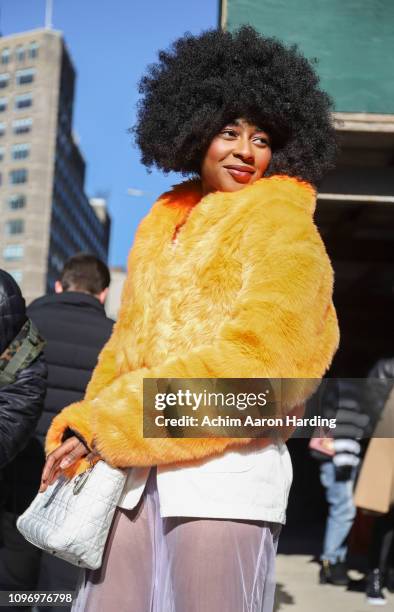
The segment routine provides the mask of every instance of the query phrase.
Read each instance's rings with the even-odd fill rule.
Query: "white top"
[[[290,456],[285,444],[278,442],[258,450],[245,447],[227,452],[220,456],[204,461],[200,461],[180,467],[157,466],[157,482],[161,517],[180,516],[257,520],[285,523],[287,502],[292,479],[292,468]],[[149,475],[150,468],[131,468],[118,506],[127,509],[133,509],[139,502]]]

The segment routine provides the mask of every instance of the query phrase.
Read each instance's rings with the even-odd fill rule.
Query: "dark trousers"
[[[375,519],[373,529],[369,553],[369,565],[370,569],[378,568],[383,572],[390,568],[394,568],[394,508],[392,508],[389,513],[378,517]]]
[[[17,515],[5,511],[2,515],[2,545],[0,549],[0,590],[19,590],[46,591],[65,590],[74,591],[78,580],[79,568],[45,553],[25,540],[16,527]],[[46,612],[55,611],[65,611],[71,608],[63,607],[43,607],[42,610]],[[31,607],[12,607],[8,608],[2,607],[0,612],[20,610],[28,611]]]

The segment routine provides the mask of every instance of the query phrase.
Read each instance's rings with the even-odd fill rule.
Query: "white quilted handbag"
[[[80,567],[96,569],[101,566],[104,548],[114,513],[126,480],[126,472],[112,467],[100,460],[92,467],[70,480],[63,476],[50,485],[44,493],[38,493],[29,507],[18,519],[17,527],[26,540],[49,553]]]

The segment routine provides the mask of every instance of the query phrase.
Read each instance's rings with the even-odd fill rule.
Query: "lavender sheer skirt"
[[[112,609],[118,612],[217,612],[222,609],[228,612],[272,612],[274,604],[275,582],[275,557],[280,528],[279,524],[256,521],[245,521],[221,519],[207,519],[176,517],[160,518],[156,480],[156,470],[152,469],[140,504],[133,510],[117,509],[106,546],[102,567],[94,571],[86,571],[82,573],[72,612],[107,612]]]

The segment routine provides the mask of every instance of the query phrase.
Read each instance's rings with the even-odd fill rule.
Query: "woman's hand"
[[[81,458],[88,455],[89,451],[77,437],[73,436],[69,438],[54,451],[48,455],[43,469],[41,482],[39,492],[43,492],[61,475],[62,471],[68,468]]]

